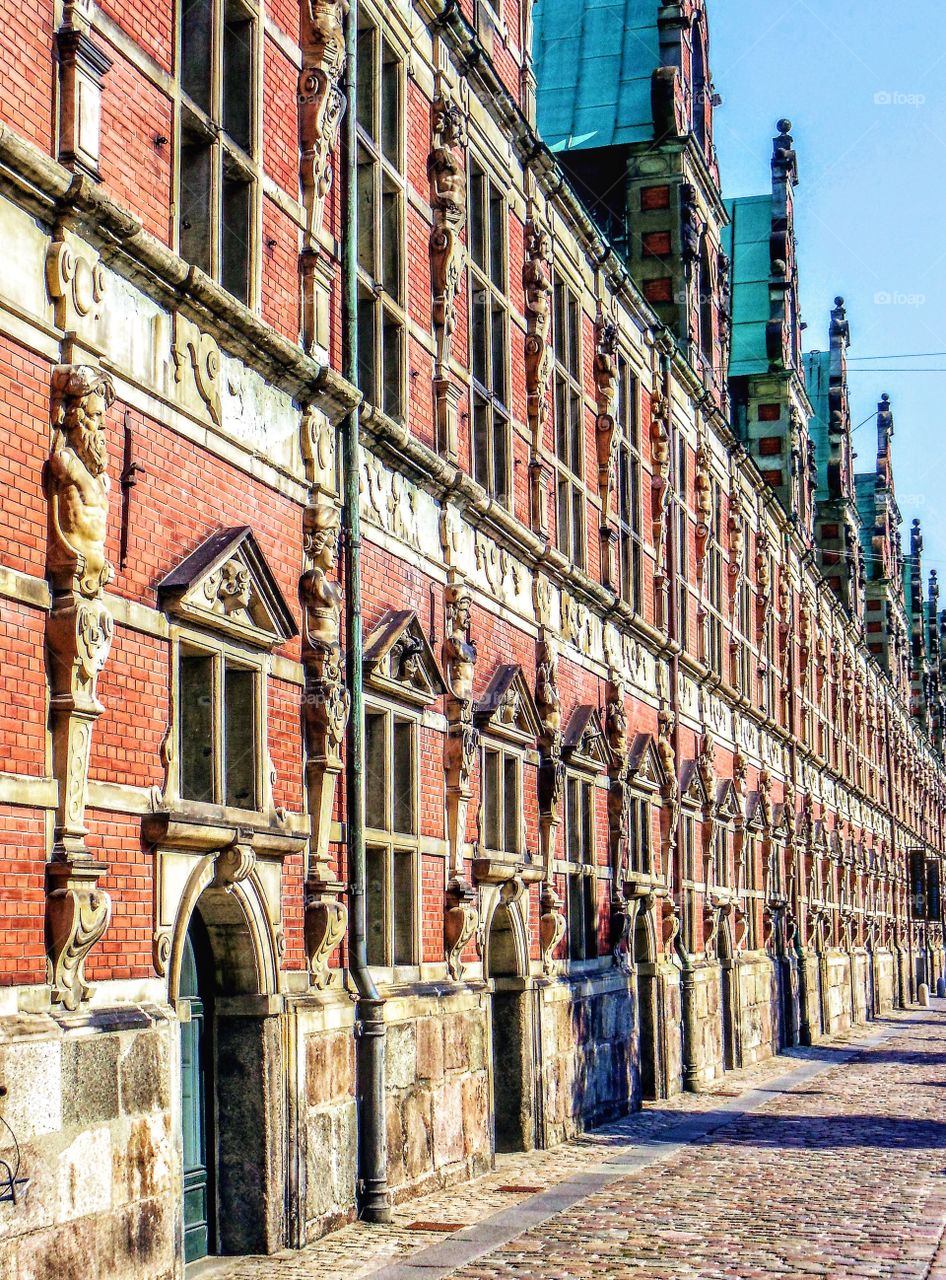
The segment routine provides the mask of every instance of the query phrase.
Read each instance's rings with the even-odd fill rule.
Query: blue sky
[[[881,392],[890,392],[895,413],[894,464],[906,551],[912,517],[920,516],[925,534],[925,569],[936,567],[946,587],[946,356],[904,359],[907,353],[946,353],[946,7],[928,0],[858,0],[716,0],[709,5],[712,73],[724,105],[716,112],[716,140],[725,195],[738,196],[767,191],[772,140],[779,117],[791,118],[802,180],[796,192],[796,222],[806,350],[827,346],[828,313],[836,294],[845,296],[852,333],[851,380],[855,424],[874,412]],[[859,469],[872,470],[877,444],[873,418],[854,435]],[[876,362],[855,357],[894,356]]]

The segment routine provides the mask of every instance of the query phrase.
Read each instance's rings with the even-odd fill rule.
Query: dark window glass
[[[222,269],[221,283],[226,290],[239,300],[245,303],[248,297],[250,257],[250,184],[241,176],[229,176],[225,173],[223,186]]]
[[[502,827],[501,757],[499,751],[487,750],[485,754],[484,769],[484,809],[486,844],[488,848],[495,850],[501,849]]]
[[[181,85],[184,92],[209,115],[211,111],[212,24],[213,10],[212,0],[181,0]]]
[[[394,187],[386,186],[382,196],[381,208],[382,220],[382,246],[381,283],[393,300],[401,302],[401,271],[400,204],[400,195]]]
[[[251,140],[252,106],[250,95],[253,82],[252,70],[253,60],[253,24],[245,10],[238,4],[230,0],[226,6],[223,37],[223,126],[232,139],[245,150],[249,152]]]
[[[413,725],[409,722],[396,720],[394,724],[393,753],[393,781],[394,785],[393,804],[394,831],[404,834],[412,834],[415,829],[414,798],[414,735]]]
[[[360,126],[371,138],[374,134],[375,100],[375,60],[376,32],[373,26],[360,31],[358,35],[357,66],[357,121]]]
[[[372,162],[367,152],[359,147],[358,158],[357,183],[358,260],[362,270],[373,277],[375,273],[376,256],[374,210],[374,174]]]
[[[518,794],[518,761],[514,756],[506,755],[504,761],[503,795],[504,813],[504,849],[510,853],[518,853],[520,844],[520,812]]]
[[[414,933],[414,855],[408,851],[395,851],[393,869],[393,964],[398,965],[408,965],[414,963],[413,937]]]
[[[572,959],[583,959],[585,952],[585,916],[583,882],[585,878],[579,874],[570,874],[568,878],[568,902],[567,907],[569,954]]]
[[[377,404],[376,345],[376,330],[375,325],[376,311],[374,302],[370,295],[360,290],[358,306],[358,352],[359,384],[368,403]]]
[[[399,167],[400,155],[400,82],[399,63],[393,51],[385,42],[383,48],[383,60],[381,76],[381,105],[380,142],[383,155],[395,167]]]
[[[369,965],[380,966],[386,963],[385,945],[386,858],[385,850],[369,845],[366,849],[366,881],[367,959]]]
[[[399,322],[388,313],[384,311],[382,336],[383,384],[382,408],[387,415],[394,418],[401,416],[403,412],[401,370],[402,356],[402,328]]]
[[[214,802],[213,690],[213,659],[209,655],[181,654],[179,671],[181,791],[183,798],[196,801]]]
[[[367,825],[376,830],[387,830],[386,798],[387,792],[387,778],[385,728],[386,716],[382,713],[368,712],[365,718],[365,800]]]
[[[210,146],[202,140],[188,140],[184,124],[182,130],[180,200],[180,250],[182,257],[207,273],[211,272],[211,188],[212,154]]]
[[[256,786],[255,679],[252,671],[228,665],[225,667],[224,746],[224,765],[226,805],[248,809],[256,809]]]

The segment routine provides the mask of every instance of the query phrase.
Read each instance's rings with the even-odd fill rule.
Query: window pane
[[[575,475],[579,477],[583,475],[583,408],[580,394],[573,389],[569,394],[569,452],[566,459]]]
[[[494,298],[491,305],[491,375],[490,388],[500,403],[507,404],[506,373],[506,338],[505,315],[502,303]]]
[[[398,965],[408,965],[414,963],[414,946],[413,942],[414,924],[414,855],[408,851],[396,851],[394,855],[393,878],[393,964]]]
[[[572,544],[571,555],[573,562],[577,565],[582,566],[584,562],[584,540],[583,536],[584,518],[584,499],[582,491],[576,487],[572,491],[573,506],[572,527]]]
[[[256,793],[255,680],[253,671],[234,667],[228,664],[225,669],[225,742],[224,765],[226,804],[237,808],[256,809]]]
[[[394,768],[393,773],[394,795],[394,830],[400,833],[412,834],[415,830],[414,781],[414,726],[410,721],[396,720],[394,726]]]
[[[475,280],[472,287],[472,376],[485,387],[489,389],[489,372],[488,368],[489,350],[489,301],[486,288]]]
[[[584,902],[584,927],[585,931],[584,950],[585,958],[594,958],[597,954],[597,911],[596,888],[597,882],[594,876],[581,876]]]
[[[375,99],[375,52],[377,35],[374,28],[369,27],[360,31],[358,35],[357,66],[357,122],[369,137],[374,137]]]
[[[180,252],[182,257],[207,273],[211,272],[211,226],[210,217],[212,152],[210,146],[204,143],[193,145],[185,143],[181,151],[180,222]]]
[[[383,46],[383,61],[381,77],[381,148],[384,155],[391,164],[399,169],[400,165],[399,129],[400,125],[400,78],[399,63],[393,51],[385,42]]]
[[[487,750],[485,754],[483,783],[484,805],[485,840],[487,848],[498,851],[501,847],[502,817],[501,788],[501,757],[499,752]]]
[[[383,374],[382,407],[385,413],[393,418],[401,417],[403,410],[402,383],[402,331],[400,323],[385,311],[383,315],[382,348]]]
[[[511,496],[508,491],[509,480],[508,447],[509,426],[506,420],[494,413],[494,420],[492,436],[494,465],[493,486],[493,493],[505,506],[511,506]]]
[[[239,300],[245,303],[248,299],[249,288],[251,187],[243,178],[234,179],[225,177],[223,190],[222,271],[221,283],[226,290]]]
[[[374,405],[378,404],[376,365],[376,305],[374,299],[369,295],[361,293],[359,297],[358,310],[358,362],[360,387],[368,403]]]
[[[374,217],[374,166],[367,151],[359,149],[357,180],[358,257],[360,268],[374,280],[376,268],[375,230]]]
[[[581,821],[580,816],[580,782],[575,778],[569,777],[567,781],[566,796],[567,807],[566,814],[567,856],[570,861],[580,862]]]
[[[183,798],[198,801],[213,802],[213,660],[209,655],[195,655],[181,654],[179,669],[181,792]]]
[[[582,805],[581,860],[587,863],[593,861],[593,849],[594,791],[592,784],[588,783],[582,783]]]
[[[568,367],[573,377],[578,378],[580,373],[581,364],[580,353],[581,333],[580,312],[577,299],[569,292],[568,333],[569,340],[568,349]]]
[[[477,266],[484,270],[486,265],[485,234],[486,225],[484,204],[485,190],[485,179],[482,174],[475,166],[471,166],[470,203],[470,252],[472,260]]]
[[[489,274],[494,285],[501,291],[505,289],[505,256],[504,252],[505,214],[504,202],[498,190],[490,185],[490,256]]]
[[[565,353],[567,346],[567,333],[565,287],[559,284],[555,286],[554,299],[553,344],[556,357],[563,363],[565,362]]]
[[[224,21],[223,44],[223,127],[234,141],[246,151],[250,151],[251,139],[252,108],[251,99],[254,30],[253,24],[245,10],[233,0],[228,0]]]
[[[571,873],[568,877],[568,902],[567,907],[569,956],[573,959],[583,959],[585,952],[585,930],[582,882],[584,877]]]
[[[556,375],[554,383],[555,416],[556,420],[556,453],[561,460],[567,462],[568,456],[568,393],[566,381],[560,375]]]
[[[489,491],[490,485],[490,412],[486,402],[480,397],[474,394],[473,401],[472,471],[473,479]]]
[[[519,763],[516,757],[506,755],[504,759],[503,795],[504,821],[504,849],[510,853],[518,853],[520,848],[520,813],[518,779]]]
[[[209,115],[211,111],[212,8],[212,0],[182,0],[180,17],[181,25],[181,85],[185,93]]]
[[[557,540],[558,546],[565,554],[569,554],[570,538],[570,494],[568,482],[560,479],[557,488]]]
[[[366,825],[377,830],[387,830],[387,780],[385,732],[386,717],[383,713],[367,712],[365,719],[365,797]]]
[[[369,965],[380,966],[386,964],[385,931],[385,915],[386,885],[385,881],[386,861],[384,850],[373,846],[367,846],[366,851],[366,877],[367,959]]]
[[[382,195],[381,282],[391,298],[398,302],[402,300],[401,277],[401,257],[400,198],[396,189],[386,188]]]

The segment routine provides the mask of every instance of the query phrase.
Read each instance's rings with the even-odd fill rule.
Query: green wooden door
[[[200,994],[197,962],[189,933],[185,941],[181,967],[180,996],[190,1003],[190,1021],[181,1022],[182,1109],[183,1144],[184,1248],[185,1263],[207,1256],[210,1246],[210,1188],[208,1164],[208,1137],[207,1114],[208,1086],[205,1068],[206,1057],[204,1004]]]

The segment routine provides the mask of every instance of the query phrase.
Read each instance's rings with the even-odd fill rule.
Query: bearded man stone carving
[[[105,416],[116,395],[109,376],[90,366],[62,366],[54,372],[52,384],[53,420],[57,430],[43,479],[48,508],[47,575],[54,591],[76,590],[85,597],[98,596],[115,574],[105,555],[110,480],[106,474],[107,454]]]

